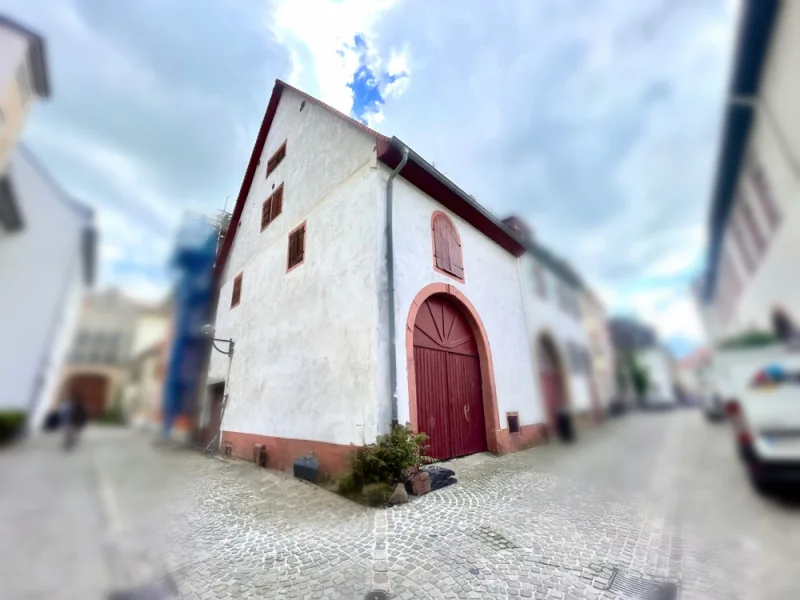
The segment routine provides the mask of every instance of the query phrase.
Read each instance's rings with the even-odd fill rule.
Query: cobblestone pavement
[[[135,432],[94,429],[72,455],[61,454],[54,439],[37,439],[0,455],[3,500],[0,506],[0,577],[6,598],[103,598],[113,589],[144,590],[158,583],[163,591],[179,598],[363,598],[370,589],[385,589],[391,598],[636,598],[607,590],[615,571],[637,578],[677,583],[681,599],[797,598],[800,587],[800,506],[789,499],[764,498],[752,492],[735,455],[729,428],[705,423],[696,411],[671,413],[631,415],[586,434],[572,447],[554,445],[502,457],[480,455],[453,462],[460,483],[390,510],[374,510],[358,506],[321,489],[245,463],[212,459],[190,451],[157,449]]]

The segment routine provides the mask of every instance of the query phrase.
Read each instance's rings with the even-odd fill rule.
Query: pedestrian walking
[[[74,393],[70,393],[62,404],[62,409],[61,418],[64,429],[64,446],[65,450],[71,450],[77,442],[80,432],[85,424],[87,419],[87,414],[79,397]]]

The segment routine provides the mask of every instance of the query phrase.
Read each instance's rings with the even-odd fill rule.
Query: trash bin
[[[566,411],[560,411],[557,416],[556,428],[561,441],[568,443],[574,441],[574,430],[571,415]]]

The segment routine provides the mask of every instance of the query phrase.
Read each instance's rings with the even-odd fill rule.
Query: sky
[[[136,297],[153,300],[163,296],[171,280],[166,264],[177,227],[186,210],[209,214],[226,206],[231,211],[275,78],[281,78],[388,135],[398,136],[500,218],[515,213],[528,222],[541,242],[574,265],[614,313],[634,315],[654,325],[668,345],[681,355],[702,341],[702,331],[688,287],[703,266],[711,183],[719,140],[724,92],[729,76],[738,6],[736,0],[529,0],[490,2],[479,0],[193,0],[0,0],[0,11],[45,35],[53,95],[35,107],[22,139],[71,196],[95,208],[100,232],[100,285],[118,285]]]

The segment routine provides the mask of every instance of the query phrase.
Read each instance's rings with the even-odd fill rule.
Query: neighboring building
[[[162,395],[168,355],[171,319],[171,302],[168,300],[158,305],[152,306],[142,306],[138,312],[131,350],[131,356],[127,369],[127,376],[124,389],[124,411],[127,419],[132,425],[153,430],[160,426],[162,410]]]
[[[528,337],[533,342],[539,389],[544,403],[546,422],[553,423],[558,412],[563,408],[569,411],[578,426],[585,426],[597,420],[602,412],[601,402],[592,385],[591,371],[592,367],[587,332],[583,324],[580,299],[587,289],[582,280],[572,268],[537,242],[531,230],[518,217],[509,217],[502,222],[514,232],[527,251],[520,259],[523,299]]]
[[[666,348],[657,345],[647,348],[642,348],[635,351],[635,357],[638,364],[646,370],[648,379],[648,387],[646,397],[642,399],[647,406],[657,406],[674,405],[677,401],[675,390],[675,369],[674,360],[671,354]]]
[[[233,359],[212,351],[208,379],[209,397],[225,398],[222,444],[236,456],[252,458],[255,443],[265,445],[271,467],[288,469],[296,457],[313,452],[327,473],[343,470],[353,446],[372,442],[394,422],[406,423],[430,436],[430,454],[442,459],[486,450],[502,452],[539,444],[548,421],[546,394],[580,414],[591,411],[586,340],[579,313],[580,282],[570,269],[491,214],[397,138],[387,138],[281,81],[276,82],[215,267],[220,289],[215,321],[216,337],[235,341]],[[539,371],[559,373],[546,378],[544,394]],[[542,280],[545,287],[541,298],[535,291]],[[204,422],[217,417],[203,409]],[[389,198],[394,206],[387,221]]]
[[[800,50],[800,3],[774,0],[745,0],[743,6],[732,76],[728,96],[710,216],[708,270],[696,289],[702,319],[712,345],[751,330],[797,329],[800,324],[800,279],[798,265],[800,254],[800,113],[797,108],[800,97],[800,79],[797,75],[797,57]]]
[[[61,396],[70,391],[76,393],[91,418],[97,418],[110,408],[113,401],[123,402],[123,386],[126,381],[133,354],[134,342],[138,342],[140,349],[146,349],[158,339],[148,328],[139,328],[139,319],[142,309],[139,303],[126,297],[114,288],[87,294],[83,299],[77,331],[68,360],[61,377]]]
[[[657,338],[654,329],[630,317],[613,317],[607,321],[610,332],[613,346],[619,352],[627,352],[654,346],[657,342]]]
[[[695,400],[708,399],[713,392],[712,361],[712,352],[707,348],[699,348],[679,362],[677,379],[683,393]]]
[[[130,363],[128,379],[125,386],[125,410],[127,419],[133,426],[154,431],[160,429],[162,418],[162,404],[164,381],[168,356],[168,340],[164,338],[135,354]]]
[[[26,116],[35,97],[49,95],[42,39],[8,19],[0,17],[0,291],[0,330],[8,348],[0,354],[0,378],[7,383],[6,392],[0,395],[0,410],[24,410],[29,414],[28,427],[35,430],[41,424],[57,388],[58,376],[73,332],[82,295],[94,278],[95,236],[92,211],[69,198],[49,176],[29,151],[16,145]]]
[[[617,378],[614,348],[605,308],[602,302],[592,290],[585,288],[581,296],[581,311],[586,332],[592,367],[592,376],[595,392],[598,396],[600,405],[604,412],[616,398],[618,393],[617,388]]]
[[[44,40],[38,35],[18,23],[0,15],[0,175],[4,171],[21,134],[26,117],[36,97],[48,98],[50,94],[48,74],[45,61]],[[4,207],[0,199],[0,211]]]
[[[654,329],[630,317],[613,317],[607,321],[616,358],[616,371],[618,392],[622,402],[629,405],[635,402],[655,404],[670,404],[676,401],[674,386],[676,366],[669,351],[661,347]],[[646,397],[640,397],[635,388],[634,379],[629,359],[633,360],[639,367],[643,367],[647,372],[650,384]]]

